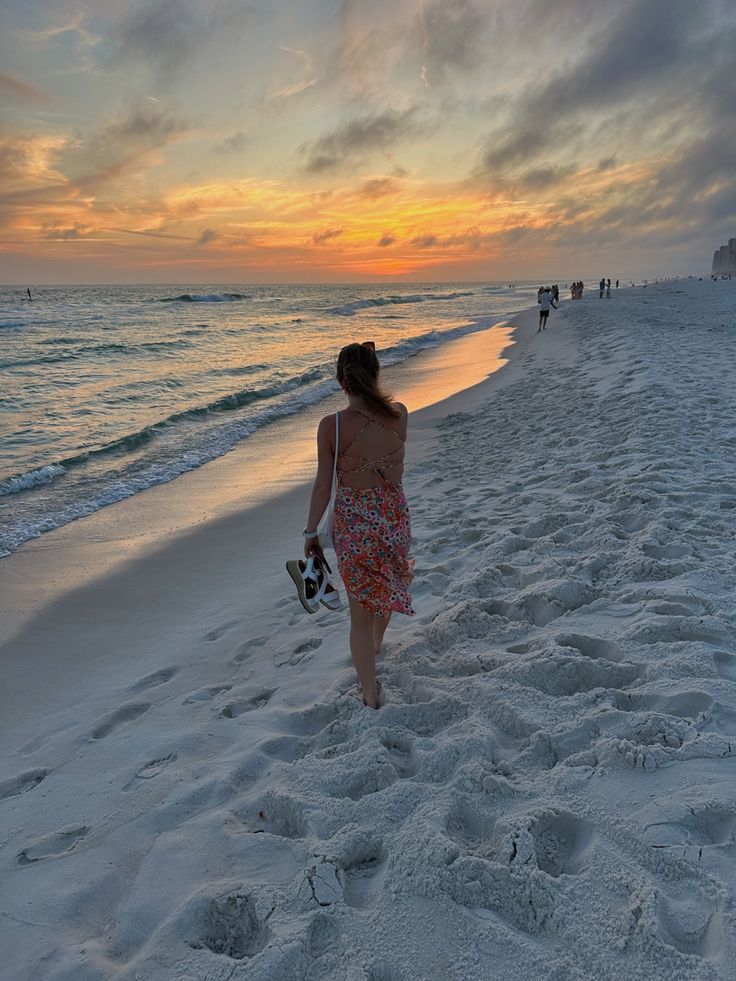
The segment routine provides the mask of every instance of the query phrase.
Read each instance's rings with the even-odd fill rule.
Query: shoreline
[[[223,455],[166,482],[148,488],[31,539],[0,561],[4,585],[0,601],[0,661],[4,644],[49,603],[56,602],[63,594],[114,572],[118,568],[164,546],[176,536],[186,536],[200,526],[238,512],[264,506],[301,485],[306,497],[314,468],[314,435],[319,418],[341,404],[338,392],[295,415],[270,423]],[[412,426],[434,416],[435,407],[464,394],[468,377],[473,389],[495,374],[517,342],[517,328],[508,326],[522,314],[499,321],[489,319],[486,328],[422,351],[400,363],[384,369],[388,387],[395,387],[411,409]],[[433,371],[439,372],[445,385],[436,401],[429,382]],[[479,368],[478,352],[491,360],[490,375]],[[463,387],[457,388],[459,373]]]

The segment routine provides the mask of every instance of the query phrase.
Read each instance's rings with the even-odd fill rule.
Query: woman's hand
[[[308,558],[314,556],[324,560],[324,554],[317,536],[313,537],[314,538],[305,539],[304,544],[304,555]]]

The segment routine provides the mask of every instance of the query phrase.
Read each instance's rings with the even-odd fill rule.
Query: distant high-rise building
[[[736,274],[736,238],[731,238],[726,245],[722,246],[714,252],[712,267],[712,274],[716,275],[731,274]]]

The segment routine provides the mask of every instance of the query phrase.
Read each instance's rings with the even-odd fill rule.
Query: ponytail
[[[362,398],[369,410],[376,412],[394,419],[399,418],[401,414],[392,403],[391,396],[383,391],[378,383],[379,363],[374,349],[368,344],[352,343],[342,348],[337,358],[337,380],[344,385],[348,394]]]

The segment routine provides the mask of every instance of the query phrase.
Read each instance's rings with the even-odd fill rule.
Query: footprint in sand
[[[600,688],[617,688],[629,685],[639,677],[641,670],[639,665],[626,662],[616,663],[601,659],[594,660],[587,657],[569,656],[559,653],[531,657],[514,665],[513,673],[515,682],[551,695],[570,696]]]
[[[368,795],[382,791],[396,782],[398,776],[397,771],[388,761],[377,761],[374,763],[366,765],[354,772],[343,773],[343,777],[335,787],[332,796],[348,798],[357,801]]]
[[[276,690],[277,689],[261,689],[261,690],[245,698],[230,702],[217,712],[219,716],[224,718],[233,719],[264,706],[269,702]]]
[[[135,720],[151,708],[150,703],[141,702],[139,703],[129,703],[120,707],[113,712],[99,720],[89,734],[89,739],[98,740],[106,737],[125,724]]]
[[[325,703],[316,703],[308,708],[292,714],[294,726],[298,732],[304,735],[315,736],[341,716],[341,709],[334,701]]]
[[[381,710],[382,722],[389,726],[403,727],[420,736],[434,736],[466,717],[469,711],[468,706],[459,700],[448,696],[441,696],[428,702],[418,702],[407,704],[389,703]]]
[[[736,680],[736,654],[724,651],[716,651],[713,655],[713,660],[715,668],[720,677],[732,680]]]
[[[498,822],[496,833],[501,836],[498,847],[498,854],[513,868],[527,866],[532,860],[539,870],[554,878],[564,875],[578,875],[588,866],[597,838],[593,829],[587,822],[573,814],[563,810],[549,809],[520,819],[512,817]]]
[[[58,858],[70,853],[89,833],[91,828],[85,825],[70,825],[54,831],[35,840],[25,847],[18,855],[16,860],[19,865],[25,866],[41,860]]]
[[[311,959],[318,959],[333,950],[340,939],[341,931],[330,914],[319,912],[312,916],[308,925],[306,935],[307,952]]]
[[[135,775],[137,779],[146,780],[158,776],[164,769],[177,760],[178,755],[175,751],[166,756],[154,759],[148,762],[138,769]]]
[[[724,916],[723,898],[712,899],[694,891],[683,898],[675,898],[655,889],[656,915],[655,934],[659,940],[683,954],[708,959],[716,959],[722,956],[727,934],[727,927]]]
[[[154,672],[144,677],[126,689],[126,694],[136,694],[165,683],[171,680],[179,670],[177,667],[168,667]]]
[[[691,549],[686,546],[674,544],[662,545],[654,543],[645,543],[640,547],[646,556],[658,560],[675,560],[683,558],[692,554]]]
[[[690,642],[716,644],[721,644],[730,639],[728,630],[717,620],[711,617],[694,618],[690,613],[687,617],[679,616],[663,616],[661,620],[650,623],[646,623],[635,629],[630,636],[631,640],[640,644],[651,644],[681,642]]]
[[[11,798],[25,793],[33,789],[40,784],[51,771],[42,768],[26,771],[0,783],[0,800]]]
[[[463,853],[490,860],[496,858],[496,847],[492,837],[496,818],[482,807],[469,800],[462,800],[455,803],[445,819],[444,829],[447,836],[458,845]]]
[[[391,730],[384,730],[378,734],[380,743],[386,751],[390,762],[401,779],[406,779],[416,774],[417,766],[412,741],[401,733]]]
[[[270,934],[266,921],[257,915],[255,899],[240,891],[211,899],[202,919],[199,939],[190,942],[190,946],[196,949],[205,947],[214,953],[238,961],[253,957],[266,947]]]
[[[278,666],[289,664],[293,666],[301,662],[310,658],[315,650],[322,646],[323,640],[317,637],[311,637],[296,646],[292,649],[283,650],[274,654],[274,663]]]
[[[153,759],[142,765],[136,772],[133,778],[126,783],[123,787],[123,791],[127,791],[138,785],[138,781],[143,781],[155,778],[161,774],[167,767],[178,759],[178,755],[175,751],[165,756]]]
[[[644,842],[654,848],[678,848],[692,846],[700,852],[705,848],[732,846],[736,838],[736,810],[731,806],[718,802],[698,803],[694,806],[674,802],[665,804],[662,815],[663,819],[647,825],[643,837]]]
[[[294,736],[281,736],[266,741],[259,746],[264,754],[281,762],[293,762],[303,758],[311,752],[311,743],[307,740]]]
[[[267,642],[269,638],[265,637],[257,637],[249,640],[240,645],[236,654],[230,661],[231,666],[238,665],[252,657],[257,649],[263,647]]]
[[[580,874],[588,864],[596,837],[591,827],[583,820],[568,812],[562,811],[544,813],[532,821],[530,828],[534,841],[537,865],[540,870],[553,877]]]
[[[697,615],[702,611],[696,611],[680,603],[666,601],[653,604],[649,608],[651,612],[659,616],[667,616],[690,617]]]
[[[565,634],[557,637],[556,642],[559,646],[575,649],[585,657],[593,659],[602,659],[617,663],[625,660],[625,654],[618,644],[611,641],[580,634]]]
[[[620,711],[635,712],[647,712],[652,711],[667,715],[690,720],[695,720],[702,713],[709,712],[715,702],[708,693],[693,691],[685,691],[671,695],[654,693],[624,692],[614,692],[614,704]]]
[[[307,833],[307,825],[303,805],[291,796],[274,791],[268,791],[262,799],[259,805],[254,805],[242,818],[249,831],[256,833],[264,832],[280,837],[291,839],[303,838]]]
[[[218,640],[222,636],[237,626],[238,626],[238,621],[230,621],[216,627],[209,631],[204,635],[204,639],[209,642],[213,642]]]
[[[201,688],[191,693],[183,700],[182,704],[193,704],[208,701],[220,694],[230,691],[234,686],[231,684],[221,684]]]
[[[354,908],[363,909],[375,904],[380,894],[386,870],[387,854],[381,842],[367,841],[357,845],[338,863],[341,871],[343,894],[346,903]]]

